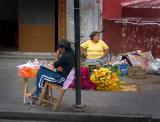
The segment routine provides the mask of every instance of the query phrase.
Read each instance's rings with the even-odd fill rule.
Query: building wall
[[[103,0],[103,19],[109,19],[119,17],[121,17],[122,8],[120,3],[124,1],[125,0]]]
[[[55,45],[54,46],[55,40],[55,20],[55,15],[54,8],[55,4],[53,3],[56,1],[52,0],[19,0],[19,50],[23,52],[29,51],[30,52],[50,52],[54,51]]]
[[[66,0],[58,0],[58,21],[57,19],[58,23],[58,40],[59,40],[63,39],[67,37],[67,29],[66,22],[67,24],[66,20],[67,22],[66,17]]]
[[[83,41],[87,39],[89,39],[89,37],[88,37],[92,31],[102,31],[102,0],[80,0],[80,28],[81,32],[80,32],[81,37],[81,41]],[[73,0],[67,0],[67,36],[68,40],[74,43],[74,4]]]
[[[158,8],[153,8],[155,9],[151,8],[134,8],[124,7],[122,11],[123,11],[123,15],[121,16],[126,17],[149,17],[147,18],[151,17],[155,17],[153,18],[160,17],[160,9]]]
[[[160,55],[160,50],[159,52],[160,45],[160,41],[159,37],[160,33],[160,23],[158,14],[159,10],[155,15],[155,11],[150,8],[149,14],[144,14],[144,9],[142,9],[136,8],[136,14],[131,11],[129,11],[129,8],[125,9],[125,13],[119,13],[118,8],[117,11],[117,15],[116,13],[116,8],[113,6],[119,6],[112,3],[112,4],[111,8],[115,8],[114,12],[112,12],[112,9],[108,10],[104,9],[103,26],[105,31],[103,35],[103,39],[106,41],[110,48],[110,52],[114,54],[120,54],[136,50],[138,49],[144,51],[151,51],[154,57],[159,57]],[[104,0],[104,4],[103,9],[106,4],[111,4],[111,3],[107,3],[111,0]],[[146,18],[149,16],[151,17],[150,15],[154,15],[149,19]],[[115,3],[120,5],[120,1],[119,2]],[[118,0],[112,0],[114,1],[118,1]],[[131,18],[126,18],[128,17],[133,17]],[[141,18],[136,18],[136,17],[140,17]],[[123,15],[123,17],[120,16]]]
[[[105,30],[103,34],[103,39],[108,45],[110,49],[110,52],[116,54],[120,53],[119,51],[125,50],[119,45],[123,45],[121,34],[121,26],[120,24],[116,24],[112,21],[108,20],[110,19],[117,18],[121,17],[122,11],[121,1],[122,2],[125,0],[103,0],[103,29]]]
[[[123,25],[122,30],[124,30],[122,34],[123,35],[125,35],[122,41],[123,41],[126,46],[125,49],[127,51],[133,51],[139,49],[137,50],[147,51],[151,51],[154,57],[159,57],[160,55],[160,24],[160,20],[159,22],[155,22],[152,20],[146,21],[148,20],[143,20],[146,22],[134,22],[138,24],[133,24],[129,23],[129,22]]]
[[[106,30],[103,35],[103,37],[104,41],[108,44],[110,53],[114,54],[112,55],[118,55],[116,54],[123,53],[125,50],[125,46],[123,41],[122,40],[122,24],[115,24],[115,21],[108,20],[104,19],[103,22],[104,30]]]

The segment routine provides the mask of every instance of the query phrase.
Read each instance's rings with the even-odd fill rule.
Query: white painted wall
[[[90,38],[88,37],[92,31],[101,31],[103,27],[102,24],[102,15],[101,17],[102,9],[102,1],[104,0],[80,0],[80,25],[81,41],[85,41],[85,40]],[[72,42],[74,42],[74,4],[73,0],[67,0],[67,39]]]

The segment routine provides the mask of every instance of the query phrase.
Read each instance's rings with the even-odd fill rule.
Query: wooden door
[[[54,10],[55,4],[55,0],[20,0],[19,3],[19,50],[23,52],[53,52],[55,49],[55,8]]]

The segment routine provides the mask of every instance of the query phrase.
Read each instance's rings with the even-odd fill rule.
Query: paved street
[[[102,119],[105,116],[111,116],[116,117],[120,116],[129,117],[151,117],[155,119],[160,119],[160,76],[157,75],[153,76],[149,75],[147,79],[143,80],[136,80],[128,79],[127,82],[135,83],[139,86],[139,90],[135,93],[127,92],[118,92],[96,91],[90,91],[82,90],[82,105],[86,105],[86,112],[79,113],[83,115],[80,115],[101,116]],[[72,112],[73,104],[75,104],[75,90],[67,90],[63,98],[60,106],[58,112],[53,112],[48,109],[42,108],[38,106],[23,105],[23,81],[18,75],[18,70],[16,66],[27,62],[30,59],[18,58],[13,58],[1,57],[0,60],[0,114],[0,118],[3,118],[3,114],[7,117],[4,113],[11,112],[9,118],[13,114],[17,112],[23,113],[24,112],[29,113],[44,114],[48,113],[48,115],[52,114],[56,115],[62,114],[71,116],[80,114]],[[65,118],[64,116],[61,118]]]

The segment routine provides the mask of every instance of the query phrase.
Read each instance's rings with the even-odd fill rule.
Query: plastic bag
[[[18,74],[20,77],[27,78],[35,78],[37,74],[39,68],[39,64],[37,63],[35,63],[36,60],[37,62],[36,58],[34,62],[31,61],[29,61],[25,64],[24,64],[17,66],[18,68]]]
[[[127,75],[128,73],[128,66],[130,65],[126,64],[120,64],[119,63],[118,68],[122,73],[122,75]]]
[[[148,65],[147,73],[152,74],[160,74],[160,59],[159,58],[155,59],[153,62],[149,62]]]
[[[37,74],[39,68],[35,66],[31,67],[27,66],[23,66],[19,68],[18,73],[20,77],[29,78],[35,78]]]

